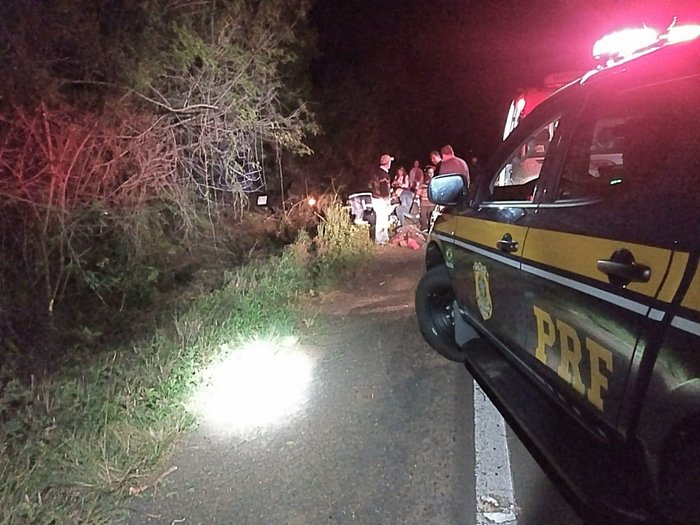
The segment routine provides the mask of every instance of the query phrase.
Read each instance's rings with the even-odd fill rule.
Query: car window
[[[534,196],[537,182],[557,129],[559,117],[540,127],[523,141],[511,155],[491,183],[490,201],[531,201]]]
[[[660,185],[673,184],[678,174],[672,170],[691,151],[688,142],[697,138],[698,98],[700,84],[697,78],[666,82],[627,91],[606,99],[586,112],[573,137],[556,192],[556,201],[607,197],[622,192],[649,193]]]

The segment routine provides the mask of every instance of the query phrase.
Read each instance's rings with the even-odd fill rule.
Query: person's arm
[[[466,185],[468,189],[470,185],[470,174],[468,164],[467,165],[466,161],[463,161],[464,165],[465,175],[466,181]]]
[[[380,195],[380,181],[377,172],[373,170],[370,175],[369,186],[373,196]]]

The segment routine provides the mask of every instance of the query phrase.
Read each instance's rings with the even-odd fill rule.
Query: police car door
[[[473,206],[461,211],[454,224],[455,259],[452,268],[455,291],[461,306],[472,324],[479,325],[496,343],[509,350],[521,351],[525,344],[525,311],[522,306],[520,273],[521,257],[526,238],[529,221],[536,211],[538,198],[537,185],[541,174],[546,170],[552,150],[552,142],[561,114],[544,113],[538,118],[525,120],[503,145],[497,158],[503,159],[491,164],[492,170],[481,175]]]
[[[635,352],[641,353],[654,332],[645,329],[661,320],[664,308],[673,298],[687,265],[688,257],[674,257],[674,239],[672,227],[664,216],[665,203],[658,200],[659,190],[673,178],[676,161],[664,147],[673,128],[668,117],[676,113],[670,105],[668,87],[659,85],[632,88],[593,86],[570,143],[559,176],[545,182],[548,199],[540,205],[537,216],[532,219],[523,255],[523,272],[527,296],[528,347],[533,364],[554,388],[556,396],[593,430],[605,437],[616,425]]]

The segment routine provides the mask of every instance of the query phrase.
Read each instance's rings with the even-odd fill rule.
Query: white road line
[[[475,381],[474,384],[474,441],[475,455],[476,525],[506,524],[517,525],[516,509],[509,453],[506,435],[506,425],[500,414]]]

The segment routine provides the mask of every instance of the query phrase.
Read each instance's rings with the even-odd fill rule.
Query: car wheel
[[[464,354],[460,350],[455,340],[454,311],[453,306],[455,297],[446,267],[442,264],[432,268],[426,272],[418,284],[415,297],[415,308],[420,329],[423,336],[433,349],[448,359],[457,362],[464,362]]]
[[[661,478],[660,482],[662,490],[661,498],[664,514],[668,516],[670,524],[696,525],[700,524],[700,516],[697,510],[698,500],[700,500],[700,487],[697,481],[700,477],[700,425],[696,422],[675,435],[667,444],[666,461],[661,473]]]

